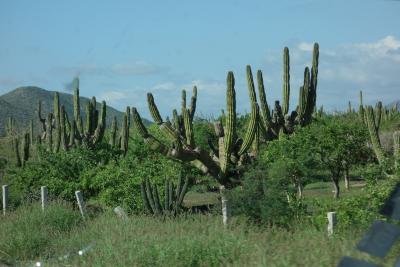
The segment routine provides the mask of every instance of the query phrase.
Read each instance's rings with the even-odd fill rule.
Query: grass
[[[349,255],[376,261],[360,253],[356,252],[354,248],[365,229],[354,228],[340,231],[328,238],[325,229],[319,230],[309,226],[299,225],[290,230],[278,228],[270,228],[254,225],[239,217],[233,218],[228,228],[223,227],[220,216],[212,215],[189,215],[174,219],[160,219],[143,216],[133,216],[125,220],[119,218],[109,211],[84,222],[80,220],[78,212],[63,204],[52,204],[47,212],[43,214],[38,206],[25,206],[8,215],[0,221],[0,246],[2,262],[25,266],[31,265],[36,261],[41,261],[44,266],[273,266],[336,266],[342,256]],[[397,245],[383,266],[391,266],[400,249]],[[82,257],[77,252],[89,244],[94,244],[92,249]],[[58,257],[69,253],[70,258],[60,261]]]

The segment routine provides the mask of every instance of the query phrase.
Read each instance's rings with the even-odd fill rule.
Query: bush
[[[244,176],[243,185],[232,190],[229,194],[232,215],[244,215],[256,222],[263,223],[270,225],[289,226],[292,222],[298,212],[297,208],[301,208],[301,205],[288,202],[288,179],[283,176],[266,176],[266,170],[259,166],[252,166],[252,171],[250,171]],[[295,202],[297,200],[291,200]]]
[[[0,250],[1,252],[0,257],[2,261],[13,263],[17,260],[32,260],[37,257],[48,258],[54,255],[55,249],[54,244],[61,238],[72,230],[77,225],[81,222],[80,214],[65,203],[57,202],[59,203],[51,203],[43,213],[39,204],[25,205],[16,210],[0,220]]]

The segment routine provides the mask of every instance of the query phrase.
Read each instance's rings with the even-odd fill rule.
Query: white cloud
[[[128,97],[128,95],[126,92],[118,91],[108,91],[100,94],[100,99],[104,100],[108,102],[116,102],[116,101],[124,99]]]
[[[313,51],[313,43],[311,43],[301,42],[298,46],[297,48],[302,51],[308,52]]]

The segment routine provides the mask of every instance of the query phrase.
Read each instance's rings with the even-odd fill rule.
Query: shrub
[[[244,215],[256,222],[263,223],[270,225],[289,226],[298,212],[294,209],[302,207],[296,204],[294,205],[289,204],[287,196],[288,196],[288,179],[281,175],[272,176],[268,175],[268,179],[266,170],[259,166],[252,166],[252,170],[245,175],[242,186],[234,189],[229,194],[232,215]]]

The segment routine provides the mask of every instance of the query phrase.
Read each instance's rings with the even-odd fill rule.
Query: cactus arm
[[[52,113],[49,113],[47,118],[46,131],[46,135],[47,149],[48,151],[52,151],[53,147],[52,128],[53,129],[52,125],[53,115]]]
[[[93,143],[95,144],[99,143],[103,139],[106,126],[106,102],[104,101],[102,101],[100,117],[100,121],[97,122],[97,126],[94,133],[93,138]]]
[[[185,196],[187,192],[189,181],[188,176],[187,178],[186,176],[185,181],[179,193],[179,195],[177,195],[177,199],[176,204],[178,210],[181,206],[183,202]]]
[[[259,95],[261,108],[262,120],[261,120],[263,125],[266,130],[274,128],[272,126],[272,119],[269,107],[267,102],[266,97],[264,86],[263,78],[261,70],[258,70],[257,74],[258,88]]]
[[[360,89],[359,96],[359,117],[361,121],[365,122],[364,117],[364,113],[363,98],[362,92]]]
[[[155,205],[153,193],[152,187],[150,182],[148,178],[145,178],[145,183],[146,195],[150,206],[153,212],[153,213],[157,213],[157,211]]]
[[[194,148],[195,146],[194,136],[193,131],[193,127],[191,119],[190,111],[189,109],[185,109],[184,111],[183,109],[183,118],[185,130],[186,138],[186,144],[190,147]]]
[[[76,132],[77,131],[76,126],[76,122],[77,121],[73,120],[71,126],[71,128],[69,138],[69,142],[68,146],[70,147],[74,146],[75,142]]]
[[[394,155],[395,165],[395,169],[400,169],[400,131],[398,130],[399,131],[395,131],[393,135],[394,145]]]
[[[175,199],[174,192],[174,185],[170,180],[168,189],[169,193],[169,210],[171,210],[173,204],[173,200],[174,202],[176,198]]]
[[[20,154],[19,147],[19,139],[17,137],[13,137],[14,152],[16,156],[16,165],[17,167],[21,167],[22,165]]]
[[[375,111],[375,123],[378,133],[379,131],[381,121],[382,113],[382,102],[380,101],[376,104]]]
[[[127,133],[128,129],[128,121],[127,114],[124,115],[123,123],[121,129],[121,140],[120,149],[123,153],[124,157],[126,155],[128,147],[128,137]]]
[[[116,116],[114,116],[112,121],[111,130],[111,134],[109,144],[112,146],[110,147],[115,147],[116,143],[117,131],[117,120]]]
[[[311,73],[311,95],[312,93],[311,102],[311,110],[313,110],[313,107],[316,106],[316,99],[317,81],[318,75],[319,55],[319,45],[318,43],[314,43],[313,51],[313,55]]]
[[[163,121],[156,105],[154,101],[153,95],[150,93],[147,94],[147,99],[150,112],[151,115],[154,121],[159,125],[163,123]]]
[[[42,125],[42,131],[45,132],[46,132],[46,120],[43,116],[42,118],[42,104],[40,100],[38,102],[38,116],[39,120]]]
[[[284,115],[288,114],[289,110],[290,89],[290,70],[289,53],[289,49],[286,47],[284,48],[283,59],[283,102],[282,106],[283,114]]]
[[[140,188],[141,186],[141,194],[144,205],[144,206],[149,213],[153,214],[153,210],[150,204],[149,200],[147,196],[146,189],[146,185],[144,181],[142,181]]]
[[[163,213],[161,204],[158,190],[157,185],[154,184],[153,187],[154,205],[155,204],[156,211],[158,214],[162,214]]]
[[[197,96],[197,87],[195,86],[194,85],[191,99],[190,107],[190,111],[189,112],[190,116],[190,120],[193,121],[196,108]]]
[[[220,165],[222,176],[226,175],[228,167],[228,160],[230,157],[233,146],[233,139],[236,134],[236,112],[235,91],[234,86],[235,82],[234,79],[233,72],[229,71],[227,78],[227,112],[225,122],[226,127],[225,127],[223,143],[223,149],[220,148],[220,154],[223,153],[223,156],[220,155]]]
[[[73,104],[74,108],[74,118],[76,122],[77,130],[80,133],[78,134],[83,134],[83,126],[82,119],[80,113],[80,105],[79,86],[79,79],[77,78],[75,79],[76,83],[76,87],[74,91],[74,95],[73,100],[74,100]]]
[[[169,201],[170,197],[169,196],[169,183],[171,183],[167,180],[165,180],[164,187],[164,211],[168,211],[170,206]]]
[[[377,128],[375,124],[374,112],[372,107],[368,106],[366,109],[366,119],[369,132],[373,149],[380,165],[384,164],[386,160],[385,153],[381,145]]]
[[[65,152],[68,148],[66,131],[65,110],[64,105],[63,104],[60,109],[60,139],[62,148]]]
[[[250,147],[254,139],[256,130],[257,128],[258,118],[259,108],[257,104],[255,104],[255,108],[252,109],[252,111],[249,124],[246,132],[245,137],[238,153],[239,157],[240,156],[247,152],[247,151]]]

